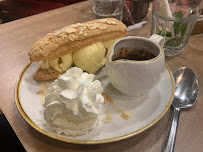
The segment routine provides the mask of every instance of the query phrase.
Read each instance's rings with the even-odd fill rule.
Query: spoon
[[[196,101],[198,94],[198,81],[195,74],[190,68],[183,67],[179,69],[173,74],[173,75],[175,83],[175,89],[174,98],[172,104],[172,105],[174,109],[174,113],[171,127],[167,142],[164,148],[163,152],[173,152],[174,150],[174,145],[176,134],[178,123],[179,119],[180,109],[188,108],[192,106]]]

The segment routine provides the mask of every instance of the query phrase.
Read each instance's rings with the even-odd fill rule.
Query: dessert
[[[106,52],[113,43],[119,38],[123,36],[126,32],[126,26],[121,22],[113,18],[108,18],[104,19],[100,19],[87,22],[74,24],[63,28],[52,33],[49,33],[34,44],[28,53],[31,61],[36,62],[42,62],[39,68],[36,72],[34,76],[35,80],[39,81],[43,81],[57,78],[59,75],[63,74],[67,70],[74,64],[81,68],[89,73],[95,73],[100,67],[104,66]]]
[[[107,51],[119,38],[115,39],[109,40],[102,42],[98,42],[94,43],[91,45],[83,48],[78,51],[74,52],[73,55],[73,60],[75,65],[80,68],[89,73],[95,73],[99,69],[104,66],[106,58],[106,53]]]
[[[63,133],[66,135],[75,136],[82,135],[87,133],[96,126],[99,121],[99,116],[103,109],[104,98],[101,94],[103,90],[100,81],[98,80],[93,81],[94,77],[94,74],[89,74],[85,72],[81,69],[76,67],[72,67],[74,68],[69,69],[65,74],[61,75],[55,80],[51,84],[46,94],[44,108],[45,106],[44,113],[44,118],[47,123],[59,134]]]

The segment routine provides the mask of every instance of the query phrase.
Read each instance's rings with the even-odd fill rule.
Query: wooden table
[[[52,152],[59,151],[73,152],[86,151],[101,151],[110,152],[115,151],[136,152],[157,152],[161,151],[167,137],[170,128],[172,113],[171,108],[162,119],[155,125],[151,128],[138,135],[122,141],[107,144],[95,145],[80,145],[61,142],[50,138],[38,132],[29,125],[21,116],[16,107],[14,99],[14,87],[21,71],[30,62],[27,53],[33,43],[46,34],[53,31],[73,23],[84,22],[88,20],[92,20],[88,2],[84,2],[51,11],[30,17],[8,23],[0,25],[0,92],[1,101],[0,102],[0,108],[5,115],[16,134],[27,151],[37,151],[35,152],[46,151]],[[180,55],[173,57],[167,57],[166,62],[172,71],[173,72],[182,66],[189,67],[194,70],[199,80],[199,87],[200,91],[198,101],[191,109],[182,111],[181,112],[180,120],[177,135],[175,149],[176,152],[192,152],[190,151],[198,152],[203,151],[203,143],[202,145],[203,137],[203,94],[201,93],[203,86],[203,73],[202,69],[203,61],[203,34],[196,35],[192,35],[189,40],[184,52]],[[141,29],[132,32],[128,34],[146,37],[150,37],[151,19],[151,9],[145,19],[149,22]]]

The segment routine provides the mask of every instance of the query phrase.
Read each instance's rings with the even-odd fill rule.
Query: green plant
[[[184,40],[184,36],[186,32],[188,25],[188,23],[185,23],[181,22],[182,17],[183,19],[183,15],[182,11],[178,11],[173,13],[173,17],[178,20],[181,20],[179,21],[175,21],[173,25],[174,31],[174,33],[175,37],[171,39],[166,43],[165,42],[165,46],[170,46],[177,47],[181,45]]]

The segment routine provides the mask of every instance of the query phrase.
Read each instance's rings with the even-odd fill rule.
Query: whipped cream
[[[83,73],[82,69],[75,67],[70,69],[64,74],[59,76],[59,78],[54,81],[50,86],[46,95],[45,100],[44,118],[47,123],[51,125],[58,134],[64,133],[64,134],[73,136],[82,135],[87,133],[97,125],[99,118],[98,116],[101,114],[104,101],[102,94],[103,89],[99,80],[92,81],[94,80],[94,74]]]

